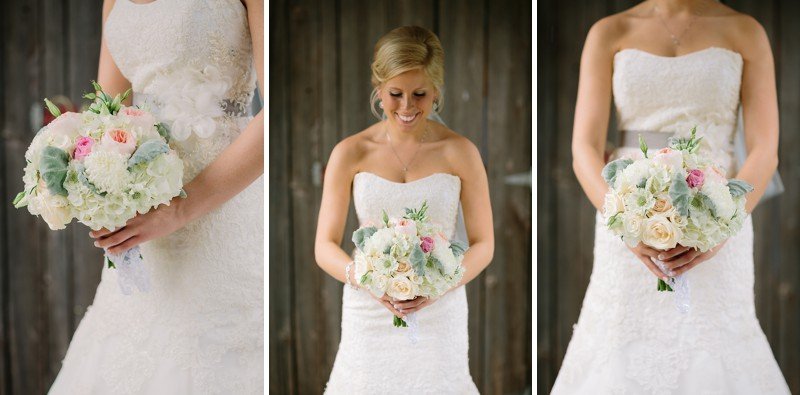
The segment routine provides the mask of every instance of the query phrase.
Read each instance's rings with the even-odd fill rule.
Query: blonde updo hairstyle
[[[372,113],[379,119],[383,119],[376,107],[378,100],[378,89],[387,81],[405,72],[421,68],[430,80],[434,87],[437,98],[434,102],[434,112],[439,113],[443,105],[444,65],[444,52],[440,42],[436,35],[424,28],[416,26],[404,26],[393,30],[381,37],[376,44],[374,50],[374,59],[371,65],[372,74],[371,81],[374,88],[370,100]]]

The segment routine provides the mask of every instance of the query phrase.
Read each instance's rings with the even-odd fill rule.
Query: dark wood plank
[[[504,4],[490,1],[488,15],[488,130],[491,141],[488,152],[488,169],[494,216],[496,248],[493,262],[486,270],[486,307],[485,320],[492,324],[485,327],[486,348],[483,393],[522,393],[530,383],[530,321],[526,313],[531,307],[526,287],[530,285],[530,242],[531,238],[530,209],[530,189],[526,186],[509,185],[505,178],[510,175],[527,172],[531,167],[530,157],[532,133],[530,106],[531,55],[530,28],[530,3]]]
[[[485,158],[488,151],[485,104],[487,69],[486,60],[487,56],[484,26],[487,16],[485,10],[485,1],[467,2],[439,2],[438,23],[439,37],[445,52],[445,85],[443,93],[445,100],[441,115],[448,127],[471,140],[479,149]],[[485,323],[484,290],[486,275],[482,274],[467,285],[467,291],[469,315],[469,354],[470,370],[476,385],[482,389],[484,385],[484,352],[483,332]]]
[[[268,264],[270,281],[269,288],[269,390],[271,394],[297,394],[297,384],[295,344],[293,325],[293,266],[291,237],[292,233],[292,209],[289,174],[290,169],[289,154],[290,149],[289,108],[288,85],[280,82],[288,80],[290,68],[289,64],[288,29],[289,15],[286,1],[271,2],[270,17],[270,30],[269,101],[269,145],[270,161],[269,165],[270,185],[269,191],[270,245]]]
[[[321,111],[320,76],[321,65],[327,60],[322,58],[321,43],[318,39],[321,9],[313,2],[297,1],[290,5],[289,37],[290,59],[289,91],[290,109],[290,169],[291,181],[290,188],[293,207],[293,223],[292,236],[295,277],[293,289],[295,303],[294,320],[296,341],[298,393],[317,393],[323,390],[329,374],[325,369],[327,357],[321,350],[327,349],[325,334],[327,315],[321,302],[323,285],[327,275],[316,266],[314,254],[314,242],[317,207],[320,198],[319,189],[313,185],[313,163],[320,162],[320,123]]]
[[[0,205],[0,395],[11,394],[11,385],[10,362],[7,357],[9,353],[8,346],[9,342],[8,331],[9,324],[8,319],[8,285],[10,281],[9,272],[10,263],[8,258],[9,250],[8,238],[6,232],[8,220],[8,212],[13,209],[8,203]],[[0,154],[0,179],[5,180],[6,174],[6,137],[5,133],[6,119],[5,113],[6,99],[6,64],[7,60],[6,49],[6,40],[0,40]],[[7,38],[5,28],[8,24],[7,16],[9,15],[8,2],[1,2],[0,7],[0,34]],[[17,192],[10,188],[6,182],[0,182],[0,198],[4,202],[9,202]]]

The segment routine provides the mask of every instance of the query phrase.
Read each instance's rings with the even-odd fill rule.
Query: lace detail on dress
[[[52,394],[263,394],[264,332],[263,301],[264,263],[263,240],[264,180],[260,178],[220,207],[170,235],[140,245],[145,265],[150,274],[151,292],[124,296],[119,291],[116,271],[105,269],[93,303],[75,332],[61,370],[51,390]],[[203,119],[204,110],[225,100],[234,101],[236,106],[249,107],[255,85],[252,67],[251,42],[244,8],[239,0],[158,0],[146,5],[133,4],[128,0],[117,0],[106,22],[104,34],[113,57],[122,72],[132,82],[135,102],[150,108],[156,115],[176,100],[196,100],[177,112],[181,119],[189,119],[193,129],[183,138],[170,141],[185,163],[184,181],[189,182],[208,165],[240,134],[251,118],[230,115],[225,109]],[[204,77],[201,87],[176,78],[182,71],[192,75],[195,83]],[[149,103],[141,103],[147,95],[154,100]]]
[[[467,302],[464,286],[451,290],[434,303],[416,313],[419,326],[417,344],[412,344],[405,330],[393,327],[391,313],[364,290],[355,290],[345,286],[343,296],[342,325],[342,338],[330,378],[325,390],[326,394],[459,394],[478,394],[470,374],[468,363]],[[390,215],[402,214],[405,207],[418,207],[427,199],[431,221],[438,223],[448,235],[453,235],[460,194],[460,179],[454,175],[439,173],[408,183],[395,183],[371,173],[362,172],[356,175],[353,182],[353,200],[361,224],[380,223],[383,209]],[[398,378],[396,370],[387,367],[402,366],[402,378]]]
[[[788,388],[755,315],[753,286],[754,282],[752,221],[748,217],[741,231],[724,245],[713,258],[685,273],[692,288],[692,307],[687,315],[676,310],[672,293],[656,291],[656,279],[620,239],[611,233],[598,212],[595,230],[594,265],[580,315],[552,393],[557,394],[605,393],[620,394],[789,394]],[[620,128],[632,130],[649,130],[681,133],[696,124],[708,143],[707,148],[718,157],[731,161],[730,138],[735,126],[742,66],[741,56],[725,49],[713,48],[676,58],[664,58],[636,50],[623,50],[615,56],[613,83]]]

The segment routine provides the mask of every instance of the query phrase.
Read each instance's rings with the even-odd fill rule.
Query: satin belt
[[[222,110],[226,115],[237,117],[245,117],[251,115],[251,105],[245,105],[243,109],[235,100],[229,99],[224,99],[219,102],[219,104]],[[134,105],[141,105],[148,104],[157,108],[151,108],[155,114],[158,110],[158,109],[162,104],[155,95],[133,92],[133,101]]]
[[[674,133],[649,131],[629,130],[620,130],[619,135],[620,147],[633,148],[640,148],[639,135],[643,139],[649,149],[659,149],[667,146],[668,139],[674,135]],[[784,186],[778,171],[775,171],[761,199],[762,202],[780,194],[784,191]],[[737,171],[741,168],[747,156],[746,148],[743,133],[736,133],[734,140],[734,149]]]

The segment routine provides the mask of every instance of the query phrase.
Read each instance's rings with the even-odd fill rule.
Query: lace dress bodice
[[[412,344],[407,336],[408,328],[393,328],[391,313],[362,289],[343,288],[342,337],[334,365],[325,393],[355,395],[366,394],[478,394],[470,374],[468,363],[467,305],[465,289],[461,286],[451,290],[434,303],[417,312],[418,344]],[[363,225],[381,223],[383,210],[390,216],[401,216],[406,208],[417,208],[427,200],[429,220],[441,226],[444,233],[452,237],[455,231],[461,188],[460,178],[446,173],[437,173],[409,183],[395,183],[367,171],[355,175],[353,182],[353,199],[359,222]],[[402,370],[402,378],[397,377],[398,368]]]
[[[692,128],[696,126],[698,136],[703,136],[703,146],[719,164],[729,171],[734,170],[733,141],[738,111],[743,61],[740,54],[723,48],[712,47],[677,57],[663,57],[636,49],[625,49],[615,54],[612,86],[619,130],[660,132],[688,137]],[[618,155],[636,154],[638,146],[619,149]]]

